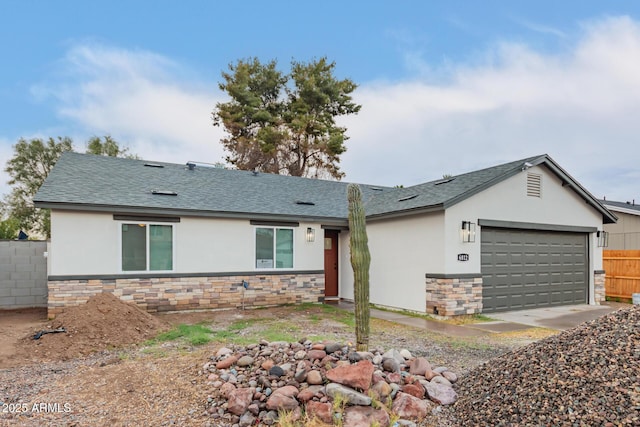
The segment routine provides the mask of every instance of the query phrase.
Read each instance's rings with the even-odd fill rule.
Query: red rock
[[[365,391],[369,389],[371,385],[372,377],[375,367],[369,360],[362,360],[353,365],[334,368],[326,372],[326,376],[329,380],[347,386]]]
[[[309,360],[322,359],[326,357],[327,355],[325,351],[323,350],[316,350],[312,349],[307,352],[307,357]]]
[[[224,398],[228,398],[230,392],[236,389],[235,385],[234,385],[230,383],[224,383],[220,388],[220,393]]]
[[[219,369],[226,369],[233,365],[238,359],[238,356],[233,355],[235,356],[230,356],[216,363],[216,368]]]
[[[325,350],[325,344],[321,343],[316,343],[311,346],[312,351],[313,350]]]
[[[323,383],[323,379],[321,373],[316,370],[312,370],[307,373],[306,380],[308,384],[313,385],[319,385]]]
[[[435,377],[437,376],[441,376],[442,375],[432,370],[429,370],[425,372],[424,377],[429,381]]]
[[[409,384],[402,387],[402,391],[415,397],[421,399],[424,397],[424,393],[425,391],[423,387],[419,384]]]
[[[264,370],[269,371],[275,364],[275,362],[271,359],[267,359],[261,364],[261,368]]]
[[[390,383],[401,384],[402,382],[402,378],[400,373],[394,373],[389,373],[387,376],[387,381]]]
[[[307,388],[299,391],[299,393],[297,396],[298,401],[302,402],[306,402],[310,400],[318,394],[324,388],[321,386],[311,386]]]
[[[299,391],[295,386],[285,386],[275,390],[268,399],[266,404],[267,410],[277,410],[281,409],[286,410],[292,410],[298,407],[299,404],[295,397],[298,395]]]
[[[415,397],[403,392],[398,392],[392,406],[392,411],[402,418],[420,420],[427,416],[428,410],[428,405],[427,401]]]
[[[311,417],[316,417],[323,422],[328,424],[332,424],[333,418],[332,403],[325,403],[314,401],[309,401],[306,405],[306,410],[307,414]]]
[[[426,358],[422,357],[415,358],[410,364],[410,368],[409,372],[413,375],[419,375],[424,376],[427,371],[431,371],[432,367]]]
[[[381,427],[387,427],[390,423],[390,418],[386,411],[374,409],[373,407],[367,406],[351,406],[346,408],[344,415],[344,426],[355,427],[369,427],[374,424],[375,424]]]
[[[241,388],[239,389],[235,389],[230,392],[228,398],[228,405],[227,410],[232,413],[239,416],[244,414],[247,410],[252,401],[254,390],[250,388]]]

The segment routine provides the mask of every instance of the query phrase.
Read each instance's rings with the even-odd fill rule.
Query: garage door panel
[[[557,232],[503,229],[483,227],[482,232],[481,266],[483,277],[483,311],[489,312],[581,303],[585,303],[587,299],[587,241],[586,234]]]

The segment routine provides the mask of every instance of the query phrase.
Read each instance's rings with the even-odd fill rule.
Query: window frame
[[[176,271],[176,228],[173,223],[161,222],[139,221],[118,221],[118,240],[119,262],[119,271],[123,274],[138,274],[142,273],[146,274],[163,273],[170,273]],[[146,270],[123,270],[123,236],[122,225],[130,225],[139,226],[140,224],[145,225],[145,242]],[[168,270],[150,270],[150,265],[151,261],[150,254],[150,234],[151,226],[155,225],[160,226],[167,226],[171,227],[172,248],[171,255],[172,269]]]
[[[294,270],[296,259],[295,255],[296,241],[296,227],[271,225],[255,225],[253,228],[253,241],[252,262],[255,271],[289,271]],[[264,267],[262,268],[257,266],[257,229],[269,229],[273,231],[273,267]],[[292,242],[291,240],[292,250],[292,254],[291,258],[292,262],[292,267],[277,268],[277,230],[291,230]]]

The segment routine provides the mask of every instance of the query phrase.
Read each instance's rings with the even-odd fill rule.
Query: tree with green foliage
[[[335,63],[323,58],[308,63],[292,61],[290,74],[285,74],[277,69],[277,61],[273,60],[263,64],[256,58],[240,61],[229,65],[229,72],[222,72],[223,81],[218,86],[232,98],[229,102],[218,103],[212,115],[215,126],[223,126],[228,135],[220,141],[229,154],[225,159],[232,165],[243,170],[257,170],[270,173],[311,177],[329,176],[339,180],[345,175],[339,169],[340,155],[346,151],[346,128],[338,126],[335,121],[337,117],[357,113],[361,106],[353,102],[351,94],[358,86],[349,79],[338,80],[334,75]]]
[[[354,290],[356,337],[356,351],[368,351],[370,328],[369,268],[371,259],[369,250],[364,207],[362,203],[362,194],[360,188],[357,184],[349,184],[347,188],[349,233],[350,233],[350,258],[354,276]]]
[[[8,218],[0,221],[0,239],[16,239],[20,230],[19,224],[17,219],[13,218]]]
[[[12,224],[17,223],[19,228],[29,232],[29,234],[45,237],[50,237],[50,213],[48,209],[35,208],[33,204],[33,197],[41,186],[62,153],[66,151],[74,151],[72,139],[68,137],[59,137],[55,139],[50,137],[46,140],[35,138],[28,140],[20,138],[14,146],[14,156],[7,162],[5,170],[10,176],[9,184],[13,186],[11,192],[4,198],[4,214]],[[94,154],[133,158],[138,156],[128,154],[128,148],[121,149],[116,141],[109,136],[104,136],[104,142],[98,137],[91,138],[87,144],[87,153]]]
[[[110,135],[106,135],[103,137],[92,136],[87,142],[86,149],[86,153],[113,157],[121,157],[133,159],[140,159],[136,154],[129,154],[129,147],[120,147],[117,141],[115,141]]]
[[[62,153],[66,151],[73,151],[73,144],[71,139],[67,137],[59,137],[55,139],[50,137],[46,140],[35,138],[28,140],[21,138],[14,147],[14,157],[8,161],[5,170],[11,178],[8,183],[13,186],[11,193],[7,197],[5,204],[9,217],[17,221],[20,228],[31,231],[43,236],[50,237],[50,210],[35,208],[32,201],[33,197],[48,175]]]

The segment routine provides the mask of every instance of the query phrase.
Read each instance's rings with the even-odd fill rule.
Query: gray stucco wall
[[[0,240],[0,309],[10,309],[32,307],[47,307],[47,261],[43,253],[47,250],[47,241],[30,241]]]

